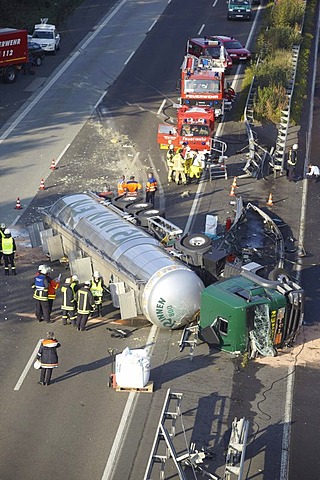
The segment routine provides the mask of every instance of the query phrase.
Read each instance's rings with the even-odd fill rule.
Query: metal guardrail
[[[300,45],[292,47],[292,70],[291,77],[286,85],[286,94],[288,101],[287,106],[281,113],[280,123],[278,129],[278,134],[275,149],[270,165],[273,169],[275,175],[278,170],[282,172],[285,168],[285,160],[286,148],[288,132],[290,121],[291,103],[294,89],[297,67],[300,50]]]

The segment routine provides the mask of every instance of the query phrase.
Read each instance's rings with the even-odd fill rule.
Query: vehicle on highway
[[[28,48],[29,62],[33,65],[39,66],[41,65],[43,61],[45,56],[45,52],[41,46],[34,42],[32,42],[28,41]]]
[[[4,83],[12,83],[15,81],[18,71],[25,67],[28,61],[27,30],[20,30],[9,28],[0,28],[0,74],[3,78]]]
[[[228,20],[240,19],[245,20],[251,20],[252,16],[252,4],[251,0],[228,0],[227,2],[228,6],[228,10],[227,17]]]
[[[41,23],[34,26],[34,30],[32,36],[32,41],[36,43],[42,47],[44,51],[55,54],[60,48],[60,35],[57,31],[55,25],[47,24],[48,18],[43,18],[45,19],[41,19]]]
[[[177,111],[177,122],[176,126],[165,123],[158,125],[157,141],[161,149],[168,149],[168,145],[172,145],[176,148],[180,147],[184,144],[188,145],[192,150],[196,150],[210,152],[212,148],[212,138],[214,134],[215,114],[214,108],[208,107],[197,107],[199,106],[189,107],[186,105],[182,105]]]
[[[245,62],[251,60],[251,52],[246,48],[242,45],[240,41],[233,37],[218,35],[209,38],[213,40],[217,39],[219,41],[223,44],[228,53],[232,59],[233,63],[238,62]]]
[[[208,37],[203,37],[201,38],[190,38],[187,43],[187,53],[198,57],[208,56],[214,59],[219,59],[223,57],[225,62],[225,73],[227,74],[231,73],[232,68],[233,64],[232,59],[223,45],[220,41],[216,40],[212,40]]]
[[[225,106],[230,103],[226,100],[225,93],[227,89],[227,84],[225,76],[224,59],[214,59],[210,57],[196,57],[191,54],[186,55],[181,69],[180,104],[189,106],[205,106],[213,108],[216,117],[224,115]]]

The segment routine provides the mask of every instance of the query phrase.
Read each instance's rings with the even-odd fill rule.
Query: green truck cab
[[[263,356],[275,356],[278,348],[282,348],[293,343],[303,321],[304,307],[304,292],[299,285],[288,279],[277,281],[266,280],[251,272],[242,271],[241,274],[213,284],[204,289],[202,293],[199,326],[199,335],[202,340],[226,352],[235,354],[248,352],[252,358],[259,354]]]
[[[228,8],[227,20],[241,19],[246,20],[251,20],[252,16],[252,0],[227,0]]]

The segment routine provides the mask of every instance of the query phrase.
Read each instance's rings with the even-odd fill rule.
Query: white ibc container
[[[127,347],[121,354],[116,355],[116,382],[119,387],[124,388],[142,388],[146,386],[150,377],[150,359],[146,350],[144,349],[131,350]]]

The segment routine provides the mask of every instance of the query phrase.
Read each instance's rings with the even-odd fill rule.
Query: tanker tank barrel
[[[61,235],[66,255],[70,252],[81,249],[84,254],[92,259],[92,264],[99,264],[99,271],[107,278],[115,277],[117,282],[122,282],[124,286],[124,293],[135,305],[136,313],[142,313],[152,323],[161,328],[177,328],[191,321],[195,313],[200,307],[201,292],[204,287],[203,283],[197,275],[181,261],[169,254],[160,242],[146,231],[130,222],[112,205],[108,202],[101,203],[99,197],[95,198],[92,194],[76,194],[61,198],[46,211],[45,219],[47,224],[57,233]]]

